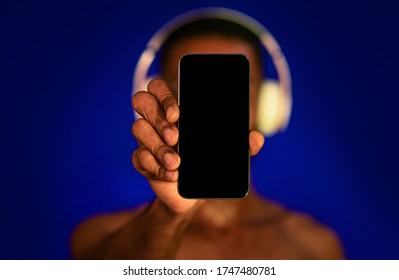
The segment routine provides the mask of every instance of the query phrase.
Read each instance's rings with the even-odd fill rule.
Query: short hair
[[[175,44],[185,39],[209,35],[220,35],[224,37],[241,39],[249,44],[255,52],[256,56],[259,61],[259,65],[263,65],[263,58],[261,44],[257,35],[249,29],[240,24],[228,20],[212,18],[206,18],[193,21],[178,28],[167,37],[160,51],[160,68],[163,69],[166,62],[166,57]]]

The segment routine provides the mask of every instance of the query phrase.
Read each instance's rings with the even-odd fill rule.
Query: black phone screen
[[[179,63],[179,99],[180,115],[178,124],[179,132],[178,152],[182,160],[179,169],[178,190],[180,195],[185,198],[240,198],[245,197],[249,190],[249,62],[246,56],[239,54],[189,54],[182,57]]]

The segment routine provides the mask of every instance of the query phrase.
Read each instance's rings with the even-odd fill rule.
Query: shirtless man
[[[264,136],[255,129],[256,101],[263,74],[263,68],[257,47],[243,35],[227,34],[215,27],[212,31],[194,33],[175,40],[164,50],[161,62],[161,79],[152,80],[145,91],[137,92],[132,99],[133,109],[144,117],[133,122],[132,132],[138,143],[138,149],[133,153],[132,162],[137,171],[146,177],[156,196],[155,200],[130,211],[97,215],[80,224],[73,233],[71,241],[71,250],[73,258],[78,259],[343,259],[344,253],[340,241],[334,231],[305,214],[293,212],[281,205],[259,195],[252,185],[248,195],[244,199],[232,200],[189,200],[181,198],[177,191],[178,168],[181,160],[173,148],[178,140],[179,134],[176,124],[179,117],[179,110],[176,93],[178,60],[186,53],[240,53],[246,55],[250,62],[250,82],[251,106],[249,143],[251,156],[257,155],[264,143]],[[204,94],[204,111],[212,98]]]

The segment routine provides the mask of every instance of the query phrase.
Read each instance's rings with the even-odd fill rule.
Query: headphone
[[[147,86],[151,79],[148,72],[154,60],[156,55],[168,37],[175,31],[186,24],[203,19],[219,19],[232,22],[240,25],[244,27],[254,34],[259,40],[271,58],[277,74],[278,80],[274,80],[269,78],[263,80],[261,86],[258,99],[258,105],[256,120],[257,130],[267,136],[271,136],[286,129],[290,119],[292,107],[291,78],[289,68],[284,55],[278,43],[269,31],[261,24],[256,20],[245,14],[232,9],[215,7],[209,8],[201,8],[189,11],[175,17],[160,28],[150,39],[140,57],[133,73],[132,96],[137,92],[141,90],[146,90]],[[136,119],[141,117],[138,113],[134,111]]]

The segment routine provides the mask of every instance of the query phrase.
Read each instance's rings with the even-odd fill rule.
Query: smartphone
[[[246,196],[249,190],[250,180],[249,172],[250,168],[249,151],[249,102],[250,98],[249,89],[249,62],[246,56],[239,54],[189,54],[183,56],[179,62],[179,73],[178,98],[180,113],[178,124],[179,132],[179,138],[177,149],[181,159],[181,163],[179,167],[178,192],[183,198],[208,199],[221,199],[242,198]]]

